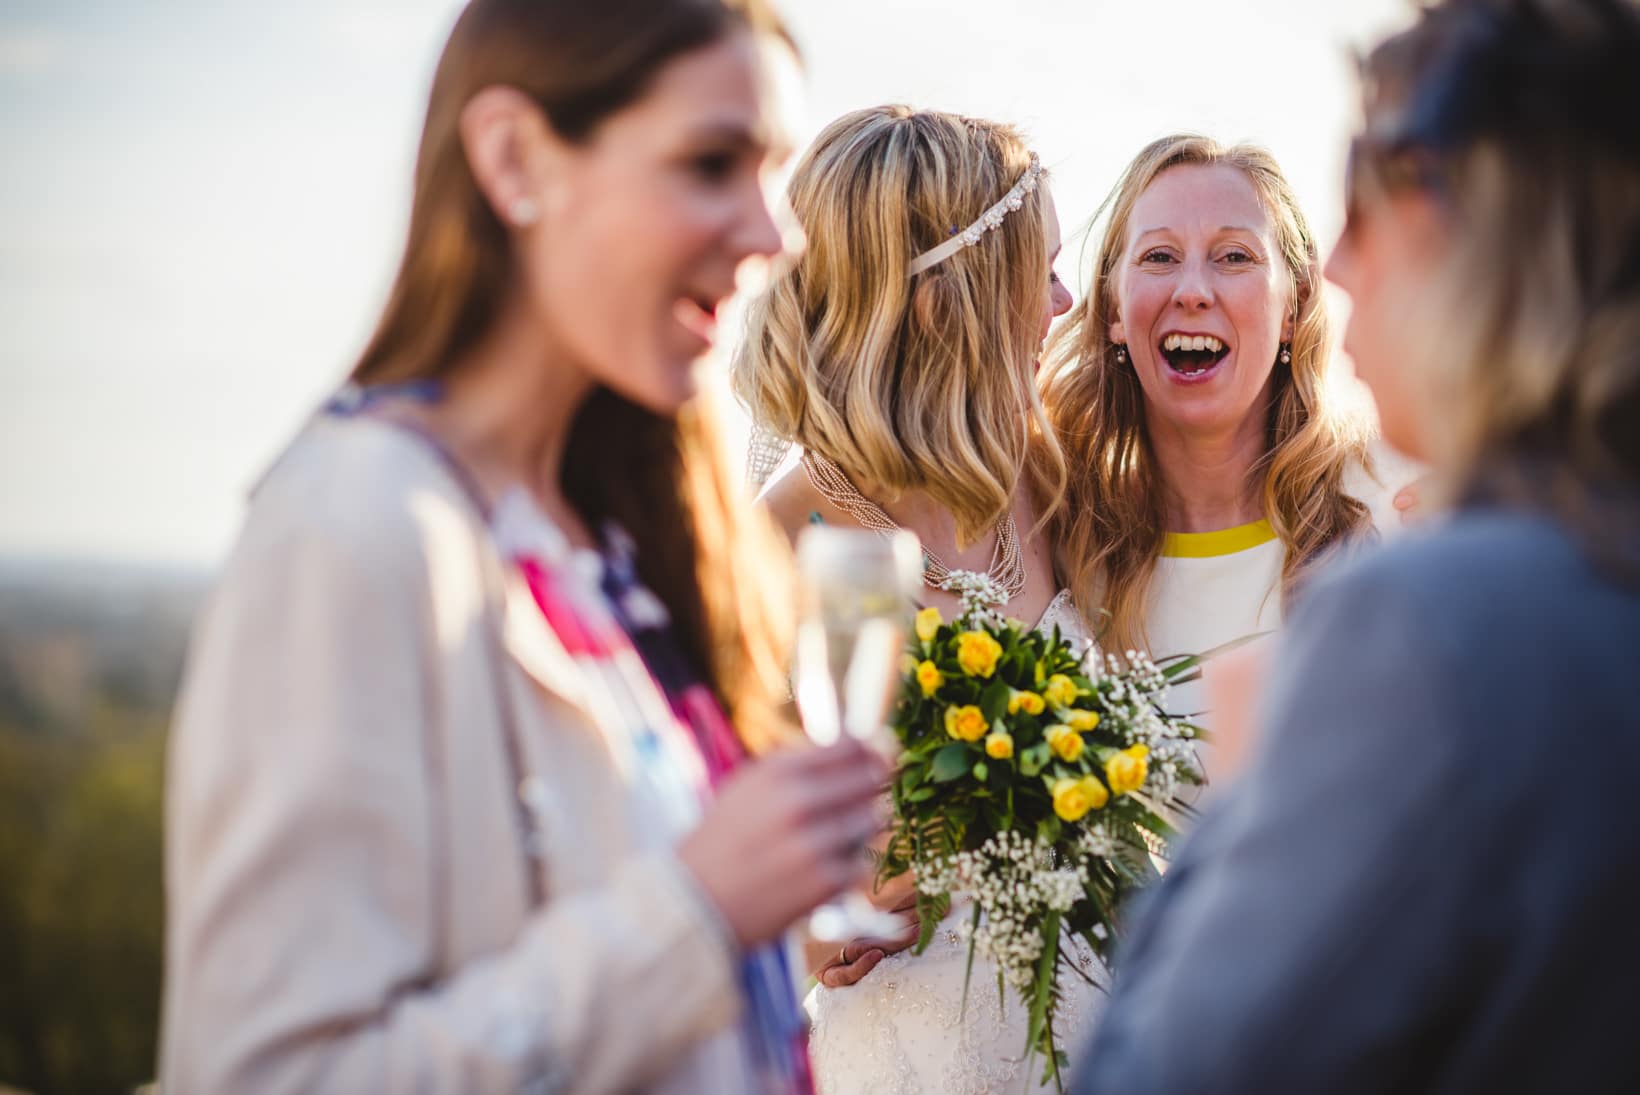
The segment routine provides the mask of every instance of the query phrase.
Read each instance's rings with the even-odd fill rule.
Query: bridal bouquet
[[[1062,974],[1087,977],[1066,952],[1066,937],[1079,936],[1103,960],[1118,930],[1118,909],[1132,892],[1155,878],[1150,852],[1164,849],[1172,833],[1163,809],[1186,809],[1174,799],[1180,785],[1202,782],[1191,744],[1199,728],[1165,713],[1160,704],[1168,684],[1197,669],[1200,658],[1180,656],[1158,664],[1130,651],[1124,661],[1075,649],[1059,635],[1025,630],[988,607],[1002,602],[987,576],[954,572],[948,586],[964,600],[961,617],[948,623],[934,607],[919,612],[891,725],[902,749],[892,791],[895,815],[879,878],[915,871],[921,932],[915,952],[922,953],[957,896],[970,899],[973,913],[957,929],[968,940],[970,973],[975,952],[989,959],[1029,1010],[1027,1052],[1036,1051],[1056,1080],[1064,1061],[1054,1042],[1054,1021]]]

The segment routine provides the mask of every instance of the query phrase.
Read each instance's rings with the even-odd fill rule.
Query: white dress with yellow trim
[[[1285,551],[1267,519],[1228,529],[1201,533],[1168,533],[1154,575],[1146,632],[1149,649],[1156,658],[1177,653],[1202,653],[1242,637],[1279,628],[1282,617],[1280,582]],[[1205,704],[1200,680],[1171,687],[1168,705],[1172,714],[1193,715],[1202,712]]]
[[[1280,589],[1284,549],[1267,519],[1227,529],[1196,533],[1168,533],[1153,578],[1145,628],[1148,648],[1153,657],[1203,653],[1236,639],[1279,629],[1284,616]],[[1377,446],[1372,453],[1373,474],[1357,463],[1345,472],[1345,492],[1366,505],[1380,540],[1394,538],[1403,526],[1393,504],[1394,493],[1417,478],[1419,468],[1387,447]],[[1170,714],[1185,716],[1203,715],[1207,707],[1202,682],[1197,680],[1171,688],[1167,704]],[[1211,743],[1198,747],[1209,782],[1214,774]],[[1197,721],[1211,729],[1211,714]]]

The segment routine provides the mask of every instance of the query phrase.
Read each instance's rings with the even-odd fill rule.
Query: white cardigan
[[[623,745],[598,721],[599,698],[495,552],[484,523],[446,468],[424,443],[385,422],[320,416],[306,428],[256,491],[242,535],[197,626],[170,748],[167,795],[167,947],[161,1073],[167,1095],[213,1092],[741,1091],[748,1085],[738,1028],[737,956],[721,921],[671,851],[677,837],[637,798],[622,771]],[[544,780],[542,848],[534,860],[525,851],[506,743],[504,704],[510,703],[527,770]],[[546,902],[531,911],[525,871],[538,870]]]

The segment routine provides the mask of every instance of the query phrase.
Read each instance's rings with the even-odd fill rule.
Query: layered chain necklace
[[[850,515],[866,528],[884,534],[903,531],[882,508],[859,492],[838,464],[821,455],[805,451],[801,462],[809,480],[818,492],[840,510]],[[1011,599],[1023,590],[1027,581],[1027,572],[1014,518],[1010,510],[997,525],[995,547],[986,577],[990,579]],[[923,548],[924,582],[932,588],[943,588],[953,572],[932,552]]]

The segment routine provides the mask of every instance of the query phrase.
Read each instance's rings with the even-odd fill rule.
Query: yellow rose
[[[920,610],[915,617],[915,632],[919,641],[925,643],[932,642],[943,623],[943,618],[938,608],[933,606],[929,606]]]
[[[1094,776],[1090,775],[1082,778],[1079,782],[1084,785],[1085,792],[1089,795],[1092,804],[1092,808],[1096,810],[1104,808],[1109,800],[1110,796],[1105,786]]]
[[[983,631],[966,631],[957,636],[957,660],[964,672],[970,676],[991,677],[1003,650],[995,638]]]
[[[944,681],[944,677],[932,661],[924,660],[915,666],[915,677],[924,697],[931,697]]]
[[[988,725],[980,708],[974,705],[965,705],[960,707],[953,706],[946,709],[945,716],[945,729],[949,736],[955,739],[967,742],[976,742],[987,735]]]
[[[1148,747],[1140,744],[1112,755],[1105,763],[1105,772],[1112,791],[1118,795],[1130,792],[1142,787],[1148,775]]]
[[[1079,820],[1090,811],[1104,808],[1110,795],[1096,777],[1088,776],[1079,779],[1063,778],[1056,781],[1052,787],[1053,807],[1056,815],[1063,820],[1073,822]]]
[[[1034,692],[1026,691],[1015,691],[1011,693],[1008,710],[1010,714],[1015,714],[1023,710],[1026,714],[1034,716],[1042,713],[1045,708],[1043,697]]]
[[[1098,713],[1084,710],[1070,710],[1065,713],[1065,724],[1074,730],[1085,733],[1094,729],[1099,725],[1101,718]]]
[[[1044,733],[1044,737],[1054,754],[1064,761],[1073,762],[1080,758],[1085,749],[1085,744],[1080,734],[1064,724],[1055,724],[1048,727]]]
[[[1048,680],[1043,689],[1043,694],[1046,700],[1055,707],[1068,708],[1075,702],[1078,692],[1076,685],[1070,678],[1062,674],[1054,674]]]
[[[998,760],[1011,758],[1014,752],[1013,741],[1010,735],[1004,732],[993,732],[985,738],[985,751],[988,756]]]

